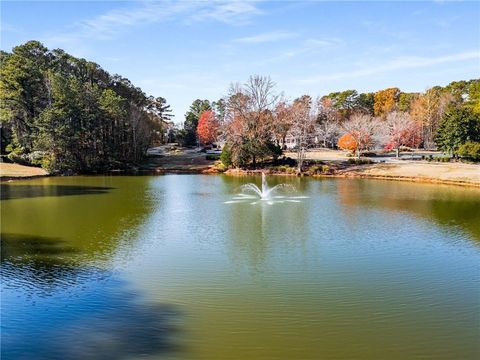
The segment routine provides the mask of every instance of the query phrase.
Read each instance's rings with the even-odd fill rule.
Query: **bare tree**
[[[306,150],[314,135],[316,119],[316,115],[312,110],[312,101],[310,96],[305,95],[300,98],[296,99],[291,106],[291,124],[290,133],[295,140],[297,157],[297,173],[301,173],[305,156]]]
[[[379,121],[371,116],[366,114],[362,114],[358,113],[351,116],[349,120],[345,121],[341,126],[344,131],[349,134],[354,140],[356,144],[356,148],[357,158],[360,158],[361,151],[365,150],[374,145],[374,137],[379,126]]]
[[[281,143],[285,144],[286,137],[292,125],[291,109],[291,105],[286,100],[282,100],[277,103],[273,115],[274,119],[274,123],[273,132],[277,143]]]
[[[315,129],[319,141],[322,143],[323,147],[333,147],[338,139],[339,131],[339,127],[338,123],[334,122],[329,119],[325,119],[316,125]]]
[[[317,112],[317,123],[315,129],[316,135],[319,141],[322,143],[323,147],[333,147],[336,143],[338,139],[340,130],[340,125],[339,127],[341,116],[336,108],[333,107],[333,101],[329,98],[318,98],[316,102]]]

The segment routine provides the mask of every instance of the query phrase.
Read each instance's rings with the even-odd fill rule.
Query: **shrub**
[[[430,162],[432,161],[439,162],[450,162],[451,158],[450,156],[442,156],[434,157],[431,155],[429,155],[429,156],[426,160]]]
[[[214,154],[209,154],[207,155],[206,156],[206,160],[218,160],[221,156],[222,155]]]
[[[373,162],[372,160],[366,159],[355,159],[351,158],[346,161],[350,164],[362,165],[365,164],[372,164]]]
[[[480,161],[480,142],[468,141],[459,147],[458,152],[458,153],[460,157],[475,161]]]
[[[307,172],[309,175],[322,174],[329,173],[330,171],[330,169],[328,165],[314,165],[310,167]]]
[[[283,152],[281,147],[272,142],[269,142],[267,145],[268,149],[269,149],[274,160],[275,161],[281,156]]]
[[[222,172],[226,171],[227,169],[227,168],[221,161],[217,161],[214,166],[217,171]]]
[[[297,170],[295,167],[288,167],[290,166],[286,167],[286,173],[289,174],[295,174]]]
[[[220,160],[227,168],[231,166],[232,164],[232,155],[230,149],[226,146],[224,146],[222,150],[222,152],[220,156]]]
[[[321,166],[314,165],[310,167],[307,171],[308,174],[310,175],[314,175],[319,173],[323,170],[321,170]]]

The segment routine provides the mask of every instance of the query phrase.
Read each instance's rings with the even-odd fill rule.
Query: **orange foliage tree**
[[[386,115],[396,109],[399,98],[401,91],[397,88],[386,88],[388,89],[381,90],[375,93],[374,98],[374,115],[385,119]]]
[[[345,133],[344,135],[340,137],[337,144],[340,149],[344,150],[348,150],[354,153],[357,149],[357,144],[355,140],[350,133]]]
[[[200,143],[205,144],[214,142],[217,138],[219,129],[219,123],[217,120],[214,111],[208,110],[202,113],[199,119],[197,129],[197,133]]]

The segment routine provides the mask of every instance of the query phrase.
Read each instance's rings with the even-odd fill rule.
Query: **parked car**
[[[222,151],[221,149],[209,149],[211,150],[207,150],[206,153],[206,154],[219,155],[223,152]]]

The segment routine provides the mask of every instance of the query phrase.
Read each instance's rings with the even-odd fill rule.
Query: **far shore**
[[[392,157],[384,157],[376,158],[373,163],[358,165],[345,163],[349,158],[345,152],[333,150],[320,150],[307,153],[307,160],[322,161],[330,167],[330,172],[323,174],[309,174],[313,177],[336,178],[366,178],[444,184],[480,187],[480,165],[457,162],[431,162],[423,160],[396,159]],[[178,151],[174,153],[166,153],[161,156],[149,158],[145,164],[137,169],[124,173],[149,174],[211,174],[220,173],[214,160],[206,160],[206,155],[189,150]],[[6,163],[0,163],[0,181],[7,181],[42,177],[50,175],[46,171],[40,168]],[[273,176],[297,176],[293,173],[280,173],[273,168],[258,169],[253,170],[233,169],[228,170],[223,173],[230,176],[254,175],[263,171]],[[294,157],[293,153],[286,153],[286,156]],[[424,154],[436,154],[432,152]]]
[[[354,178],[377,179],[416,182],[455,185],[475,187],[480,187],[480,165],[457,163],[431,163],[418,161],[416,162],[405,162],[394,164],[375,163],[348,167],[330,174],[308,175],[315,178]],[[231,176],[245,176],[258,174],[264,171],[273,176],[297,176],[296,174],[272,173],[267,170],[254,170],[230,169],[224,173]]]

